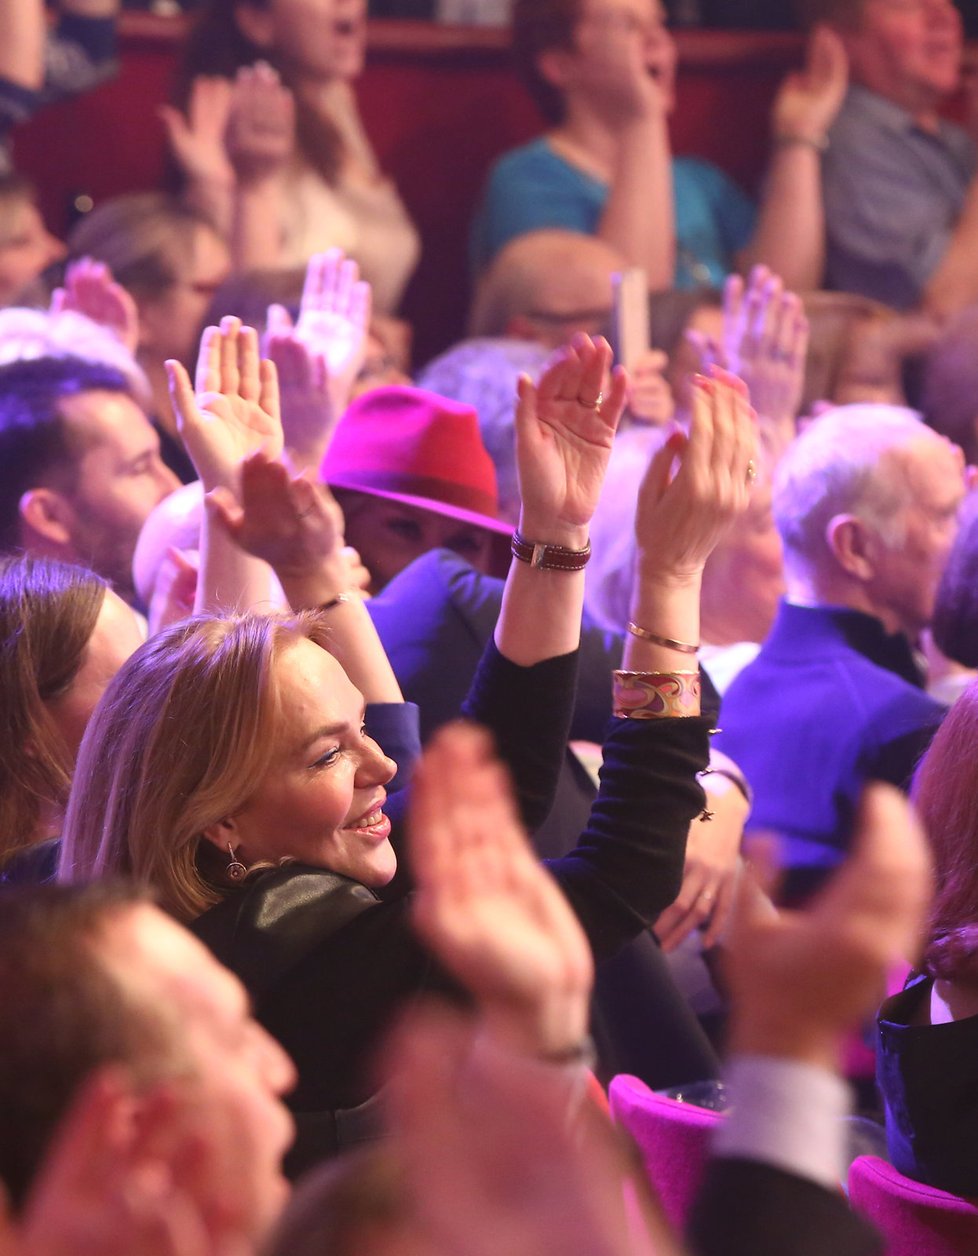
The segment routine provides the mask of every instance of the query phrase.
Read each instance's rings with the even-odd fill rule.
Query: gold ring
[[[753,459],[748,461],[746,472],[746,484],[751,485],[757,480],[757,469]]]
[[[591,402],[587,402],[580,398],[578,399],[580,404],[595,411],[599,410],[604,400],[603,392],[599,392],[595,400]]]

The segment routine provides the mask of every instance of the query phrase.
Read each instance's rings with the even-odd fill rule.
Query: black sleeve
[[[675,899],[681,885],[688,825],[702,809],[705,797],[696,776],[708,763],[708,717],[653,720],[612,719],[605,741],[600,787],[587,827],[571,854],[547,864],[571,902],[598,958],[612,953],[647,926]]]
[[[688,1248],[696,1256],[878,1256],[885,1248],[878,1233],[850,1209],[841,1191],[836,1192],[772,1166],[748,1159],[719,1157],[710,1161],[693,1207],[687,1234]]]
[[[545,819],[552,806],[571,723],[575,697],[578,657],[577,652],[546,660],[528,668],[514,664],[501,655],[490,636],[461,712],[464,716],[486,726],[494,736],[497,751],[512,775],[520,815],[526,828],[532,833]]]

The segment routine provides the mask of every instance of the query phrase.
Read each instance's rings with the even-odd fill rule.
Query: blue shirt
[[[517,236],[540,228],[561,228],[594,235],[608,197],[609,185],[565,161],[543,137],[503,155],[491,169],[484,197],[473,227],[472,256],[475,268],[483,268],[506,242]],[[695,158],[675,158],[672,163],[677,240],[676,287],[720,286],[733,266],[734,257],[753,237],[757,210],[743,191],[719,168]]]
[[[827,287],[867,295],[902,310],[918,304],[927,282],[946,251],[976,169],[975,146],[963,129],[943,121],[933,134],[920,128],[905,110],[864,87],[851,87],[830,134],[830,144],[823,161],[823,187],[827,228]]]

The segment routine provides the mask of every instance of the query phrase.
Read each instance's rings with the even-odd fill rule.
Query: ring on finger
[[[579,398],[579,403],[587,408],[592,409],[596,411],[599,410],[604,400],[603,392],[599,392],[596,398],[592,401],[587,401],[582,398]]]
[[[757,480],[757,468],[753,459],[750,459],[747,464],[746,471],[746,482],[749,487]]]

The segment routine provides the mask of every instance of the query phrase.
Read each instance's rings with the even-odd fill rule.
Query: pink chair
[[[626,1130],[637,1144],[648,1178],[662,1202],[669,1221],[681,1232],[702,1176],[708,1153],[711,1132],[723,1118],[722,1114],[655,1094],[638,1077],[622,1074],[611,1080],[609,1092],[611,1112],[614,1120]]]
[[[887,1256],[970,1256],[978,1251],[978,1206],[973,1202],[906,1178],[887,1162],[874,1156],[859,1156],[851,1165],[848,1178],[850,1203],[881,1232],[887,1244]]]

